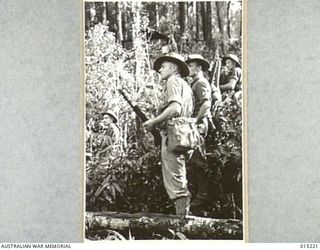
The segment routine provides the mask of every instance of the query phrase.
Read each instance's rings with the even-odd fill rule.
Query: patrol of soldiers
[[[186,60],[179,54],[171,52],[156,59],[153,66],[154,70],[159,73],[162,81],[165,85],[164,100],[158,111],[159,115],[144,122],[143,126],[146,131],[151,131],[155,128],[161,129],[161,147],[160,151],[162,172],[164,186],[169,197],[174,203],[176,214],[181,217],[187,216],[190,212],[190,208],[196,208],[205,204],[208,199],[208,179],[206,171],[208,170],[208,163],[206,155],[205,141],[209,130],[215,129],[211,116],[212,102],[212,96],[218,92],[237,91],[241,90],[241,66],[238,58],[234,55],[229,55],[221,59],[224,67],[221,73],[220,88],[211,85],[205,76],[204,72],[208,71],[210,64],[201,54],[190,54]],[[174,139],[170,138],[169,127],[170,122],[181,117],[180,123],[191,118],[194,124],[190,126],[192,131],[198,133],[200,139],[196,143],[197,145],[183,151],[174,150],[171,144]],[[103,113],[104,117],[100,124],[105,130],[104,137],[109,139],[105,141],[105,147],[98,153],[98,157],[106,152],[110,145],[116,145],[119,141],[119,129],[116,124],[118,119],[114,112],[110,110]],[[193,197],[191,197],[187,176],[192,176],[193,190]],[[192,79],[190,85],[184,78],[188,77]],[[196,142],[189,141],[191,144]]]
[[[114,230],[128,238],[142,239],[157,238],[176,239],[180,238],[197,239],[229,238],[241,239],[245,202],[243,198],[245,194],[243,144],[242,74],[241,69],[243,24],[242,20],[243,8],[241,2],[167,2],[151,3],[135,1],[126,2],[91,3],[84,6],[87,17],[84,21],[88,23],[92,20],[99,22],[87,28],[85,38],[84,68],[86,129],[85,168],[86,178],[85,203],[90,234],[94,234],[102,240],[108,232],[104,229],[96,231],[91,225],[91,213],[102,218],[109,216],[111,222],[122,218],[121,229],[107,226],[109,231]],[[224,225],[218,230],[211,231],[212,223],[220,225],[221,221]],[[188,231],[180,231],[182,225],[191,226]],[[235,233],[234,219],[239,226]],[[93,20],[93,11],[98,15]],[[175,226],[168,229],[168,223]]]
[[[188,188],[187,171],[194,173],[197,188],[197,192],[190,206],[195,207],[202,205],[207,200],[207,181],[206,170],[208,166],[204,141],[210,125],[213,130],[214,128],[210,112],[212,104],[211,96],[213,91],[208,81],[204,76],[203,72],[209,70],[209,62],[200,55],[196,54],[189,55],[186,62],[180,55],[174,53],[170,53],[155,60],[154,69],[161,75],[161,79],[166,81],[165,102],[159,111],[159,115],[155,118],[151,119],[144,123],[145,130],[150,130],[157,126],[161,128],[162,133],[161,157],[163,178],[164,184],[169,198],[174,201],[176,214],[180,216],[185,216],[189,214],[191,195]],[[168,137],[168,122],[175,117],[190,117],[194,117],[197,128],[202,137],[202,141],[193,151],[177,152],[170,149],[170,137]],[[237,90],[241,90],[241,71],[239,61],[235,55],[229,55],[222,60],[226,65],[228,71],[228,81],[222,84],[221,91],[234,90],[237,85]],[[191,87],[182,79],[189,75],[192,79]],[[227,75],[224,70],[223,74]]]

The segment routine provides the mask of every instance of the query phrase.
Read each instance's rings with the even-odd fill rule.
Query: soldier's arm
[[[199,110],[198,114],[196,118],[197,118],[197,121],[199,121],[210,111],[211,105],[211,101],[209,100],[207,100],[203,102]]]
[[[146,130],[150,130],[159,124],[175,116],[176,115],[181,113],[181,105],[177,102],[171,102],[169,105],[160,115],[153,119],[149,119],[148,121],[144,123],[144,128],[145,126]]]
[[[168,106],[160,115],[153,119],[151,119],[144,123],[144,127],[148,130],[152,130],[152,128],[161,123],[175,116],[176,115],[181,113],[182,109],[181,104],[182,106],[182,87],[181,82],[175,79],[172,79],[167,82],[167,89],[168,101],[169,105]]]
[[[227,84],[221,85],[220,84],[220,89],[221,91],[234,90],[236,86],[237,83],[241,77],[241,69],[239,68],[235,68],[231,75]]]
[[[116,125],[115,124],[111,134],[112,142],[113,144],[117,144],[120,140],[120,131]]]
[[[235,88],[237,81],[238,80],[232,79],[228,82],[228,83],[223,85],[219,85],[221,91],[224,92],[222,91],[233,90]]]
[[[197,86],[195,95],[196,94],[197,95],[200,101],[200,107],[197,116],[196,115],[197,121],[200,121],[203,117],[209,113],[210,113],[211,103],[211,90],[209,82],[205,81],[200,81]]]

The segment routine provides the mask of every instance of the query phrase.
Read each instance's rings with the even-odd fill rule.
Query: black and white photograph
[[[83,12],[84,112],[85,203],[85,241],[134,240],[244,240],[246,222],[245,191],[246,178],[244,160],[244,106],[245,92],[243,65],[243,1],[173,1],[153,2],[123,1],[119,2],[83,1]]]

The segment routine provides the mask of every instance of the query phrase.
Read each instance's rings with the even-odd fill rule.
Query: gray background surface
[[[1,141],[0,160],[0,242],[75,242],[80,241],[80,210],[81,206],[80,183],[81,170],[80,165],[80,6],[79,1],[39,0],[0,0],[1,13],[0,18],[0,69],[1,73],[0,86],[0,112],[1,116],[0,129]]]
[[[0,52],[1,86],[0,97],[0,133],[1,137],[0,156],[0,242],[80,242],[81,181],[80,147],[80,2],[76,0],[61,1],[55,0],[0,0]],[[320,114],[318,94],[320,74],[320,21],[319,16],[320,2],[316,0],[300,1],[251,0],[248,4],[249,9],[248,66],[248,88],[249,224],[251,242],[320,242],[320,217],[319,147],[318,118]]]
[[[319,154],[320,150],[319,133],[320,102],[319,97],[320,71],[320,1],[316,0],[301,1],[250,0],[249,5],[248,70],[248,141],[249,169],[249,220],[250,240],[254,242],[320,242],[320,187]]]

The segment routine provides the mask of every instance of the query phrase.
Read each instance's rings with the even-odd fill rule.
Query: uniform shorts
[[[188,184],[186,174],[186,155],[169,150],[168,145],[168,137],[166,131],[162,131],[161,136],[162,134],[161,156],[162,166],[162,170],[164,185],[170,199],[176,199],[180,197],[185,197],[191,195],[188,189]]]

